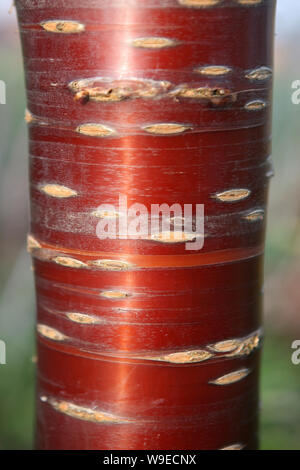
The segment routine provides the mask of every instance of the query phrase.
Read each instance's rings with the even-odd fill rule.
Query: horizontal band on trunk
[[[203,350],[188,350],[184,352],[177,352],[159,356],[154,356],[131,354],[127,352],[109,351],[102,351],[97,349],[91,344],[77,341],[73,338],[66,337],[56,330],[45,325],[38,325],[37,328],[39,341],[58,352],[80,357],[84,357],[96,360],[101,360],[110,362],[151,365],[167,367],[209,366],[211,364],[222,363],[226,360],[230,362],[236,360],[247,359],[261,348],[262,342],[262,337],[255,335],[241,342],[241,351],[237,348],[235,352],[226,354],[211,354],[207,351]],[[211,379],[207,384],[218,385],[225,385],[239,381],[240,377],[236,378],[236,376],[227,379],[227,373],[223,381],[223,376]],[[249,374],[244,374],[241,379],[245,378]],[[244,350],[242,351],[243,345],[244,343]]]
[[[144,425],[162,422],[164,420],[156,419],[142,419],[138,417],[134,418],[127,418],[106,412],[95,406],[82,405],[59,398],[55,398],[52,396],[40,395],[39,398],[41,406],[50,406],[57,412],[70,417],[74,419],[86,421],[98,424],[124,425],[128,424],[139,425]],[[240,450],[246,446],[238,442],[222,449],[219,450]],[[193,418],[189,417],[181,417],[180,421],[188,423],[192,421],[198,421],[199,417],[195,416]],[[174,418],[172,420],[168,417],[168,422],[173,421],[174,425],[178,419]]]
[[[79,11],[89,8],[92,8],[96,10],[100,10],[108,8],[120,7],[124,7],[124,3],[128,7],[133,7],[136,9],[147,10],[153,8],[158,8],[161,10],[172,8],[181,9],[189,7],[199,8],[201,12],[201,7],[206,8],[224,7],[233,6],[239,7],[243,6],[256,6],[269,4],[275,0],[142,0],[126,0],[126,2],[119,0],[81,0],[76,7]],[[18,10],[29,9],[43,9],[44,7],[39,0],[24,0],[20,5],[18,1]],[[56,8],[71,8],[74,4],[72,0],[56,0]]]
[[[196,254],[180,255],[144,255],[124,254],[116,255],[115,253],[103,252],[85,252],[78,250],[72,250],[56,246],[45,244],[38,240],[30,236],[28,240],[28,250],[34,258],[47,262],[53,262],[59,265],[71,268],[93,269],[116,270],[118,271],[127,270],[170,268],[180,268],[221,264],[244,260],[250,258],[261,255],[264,249],[263,246],[259,246],[247,248],[241,248]]]
[[[94,344],[79,339],[75,337],[70,337],[54,328],[44,324],[38,323],[37,328],[38,335],[42,338],[57,343],[62,343],[97,355],[111,358],[115,360],[124,359],[147,362],[184,365],[187,364],[194,364],[213,361],[221,359],[238,359],[249,356],[255,351],[261,348],[263,339],[263,334],[261,329],[243,338],[239,338],[229,339],[212,344],[206,345],[202,345],[198,348],[186,348],[185,350],[161,351],[154,351],[150,353],[144,353],[137,351],[107,351],[100,348],[96,348]],[[94,316],[67,313],[63,314],[69,321],[83,324],[88,328],[98,324],[98,327],[110,326],[113,327],[116,322],[101,322],[101,319]],[[51,315],[56,315],[54,311]],[[119,322],[118,326],[122,326]]]

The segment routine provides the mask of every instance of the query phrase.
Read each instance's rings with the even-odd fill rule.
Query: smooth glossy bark
[[[25,64],[28,105],[26,117],[29,125],[32,222],[29,249],[34,258],[38,315],[37,448],[42,449],[257,449],[258,419],[259,352],[262,336],[261,322],[265,220],[269,180],[272,173],[270,136],[272,88],[274,0],[16,0]],[[128,205],[138,202],[150,209],[151,204],[205,204],[205,243],[201,251],[187,250],[185,243],[175,243],[165,232],[156,238],[100,240],[95,233],[99,221],[122,215],[96,212],[100,203],[118,204],[119,195],[127,195]]]

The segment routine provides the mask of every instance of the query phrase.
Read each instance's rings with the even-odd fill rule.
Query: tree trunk
[[[258,444],[258,395],[263,273],[263,252],[268,184],[272,171],[270,152],[273,34],[275,0],[16,0],[25,64],[28,105],[26,119],[30,127],[31,233],[27,241],[34,260],[37,297],[38,335],[37,448],[46,449],[256,449]],[[178,204],[171,212],[171,229],[159,227],[153,233],[152,204]],[[139,217],[140,237],[126,236],[126,204],[140,203],[138,217],[147,208],[146,220]],[[176,209],[193,206],[192,227],[179,238],[175,236],[191,218]],[[196,204],[205,204],[204,233],[197,231]]]

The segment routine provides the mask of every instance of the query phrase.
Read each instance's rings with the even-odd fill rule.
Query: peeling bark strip
[[[248,338],[244,339],[229,340],[209,346],[205,349],[194,350],[174,353],[162,356],[153,356],[143,357],[143,359],[173,363],[184,364],[197,363],[219,358],[228,357],[239,357],[248,356],[254,352],[260,346],[261,340],[260,332]]]
[[[169,362],[170,363],[185,364],[198,363],[214,359],[231,357],[232,358],[237,358],[246,357],[250,355],[259,348],[261,347],[262,339],[262,334],[260,330],[245,338],[228,340],[220,342],[194,350],[174,352],[169,354],[163,355],[138,356],[138,358],[145,360]]]
[[[219,358],[220,357],[237,357],[247,356],[257,349],[261,346],[262,339],[262,335],[261,330],[247,337],[242,339],[232,339],[223,341],[209,346],[209,349],[215,352],[220,354]]]
[[[60,0],[15,0],[23,48],[28,100],[26,117],[30,146],[31,229],[27,244],[33,259],[37,293],[38,393],[36,448],[43,450],[137,450],[188,449],[257,450],[258,377],[262,332],[263,245],[269,180],[271,143],[270,125],[273,65],[272,56],[275,0]],[[152,205],[169,207],[171,227],[160,224],[151,232],[139,224],[142,239],[125,238],[133,226],[122,224],[130,208],[146,208],[148,225]],[[197,217],[188,215],[185,206],[205,205],[204,235],[197,231]],[[104,226],[118,238],[97,238],[98,228]],[[125,195],[129,206],[120,204],[120,195]],[[190,245],[199,247],[189,252]]]
[[[109,102],[119,102],[128,99],[151,98],[155,98],[160,95],[164,95],[172,86],[170,82],[166,81],[158,81],[147,79],[139,80],[134,78],[130,79],[117,80],[101,77],[94,77],[96,78],[82,79],[73,81],[69,84],[69,88],[75,95],[75,101],[82,101]]]
[[[225,358],[244,358],[250,356],[261,347],[262,337],[260,331],[246,338],[229,340],[206,346],[197,349],[171,352],[163,354],[158,351],[154,351],[149,355],[138,353],[130,354],[126,352],[118,353],[114,351],[107,351],[100,345],[98,352],[101,356],[115,360],[121,358],[127,360],[138,360],[146,363],[150,361],[184,365],[194,364],[198,364],[203,362],[214,361]],[[71,322],[86,325],[88,329],[90,325],[102,325],[106,322],[93,316],[81,313],[69,312],[65,313],[52,311],[44,307],[49,313],[66,316]],[[78,338],[65,336],[63,333],[49,326],[38,324],[38,333],[42,336],[53,341],[61,341],[68,340],[69,343],[76,344]],[[93,349],[94,347],[91,343],[85,342],[85,350]],[[125,297],[112,297],[117,300]],[[117,322],[110,321],[110,326]]]
[[[174,96],[178,97],[194,99],[209,99],[212,103],[217,104],[222,103],[226,97],[230,97],[230,101],[236,101],[236,95],[231,93],[230,90],[222,88],[210,88],[206,87],[194,88],[190,88],[186,86],[178,87],[178,90],[174,92]]]
[[[214,87],[213,88],[203,87],[194,88],[184,84],[176,86],[168,81],[156,81],[147,79],[143,80],[132,79],[122,80],[112,80],[101,78],[92,78],[90,79],[83,79],[72,82],[69,85],[70,90],[75,94],[75,101],[118,102],[128,99],[137,99],[164,98],[168,97],[173,98],[181,98],[206,99],[216,103],[229,96],[233,102],[236,100],[236,94],[227,89]],[[216,67],[208,67],[198,72],[207,75],[221,75],[227,73]]]
[[[184,98],[208,100],[215,104],[229,102],[233,102],[237,100],[237,95],[226,88],[218,87],[193,87],[186,84],[175,85],[168,81],[157,81],[146,79],[142,80],[132,79],[116,80],[95,77],[95,78],[77,80],[70,83],[69,88],[75,95],[74,97],[75,101],[83,103],[88,101],[101,102],[118,102],[130,99],[135,99],[180,98]],[[227,74],[230,69],[227,71],[225,67],[206,67],[197,71],[205,75],[217,76]]]
[[[69,250],[59,247],[55,248],[43,244],[41,248],[37,248],[32,251],[32,256],[38,260],[46,262],[52,262],[66,267],[77,268],[83,268],[90,271],[98,269],[119,270],[144,270],[182,268],[206,266],[213,266],[231,261],[232,262],[238,262],[262,255],[262,247],[258,246],[253,248],[246,249],[239,249],[231,251],[225,250],[208,253],[202,253],[191,256],[181,254],[172,256],[166,255],[161,256],[124,254],[121,261],[115,253],[99,252],[88,252]],[[104,257],[100,259],[91,259],[91,257],[96,255]],[[105,255],[111,255],[111,259],[104,258]]]

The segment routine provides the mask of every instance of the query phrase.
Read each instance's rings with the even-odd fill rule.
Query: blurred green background
[[[283,450],[287,449],[300,450],[300,367],[291,363],[291,343],[300,338],[300,291],[299,287],[300,265],[300,200],[299,169],[300,129],[299,125],[300,107],[291,103],[292,82],[300,78],[300,35],[299,31],[300,5],[294,0],[278,0],[276,47],[276,67],[274,117],[274,142],[273,153],[276,175],[272,182],[266,257],[265,309],[267,337],[264,352],[262,372],[262,394],[261,441],[262,449]],[[0,365],[0,449],[30,449],[33,443],[35,350],[34,343],[34,297],[32,273],[30,269],[30,260],[25,248],[25,239],[28,228],[28,199],[27,138],[24,120],[25,98],[21,55],[15,14],[8,15],[11,0],[1,0],[0,15],[0,79],[7,83],[7,105],[0,105],[0,228],[0,338],[7,343],[7,365]]]

